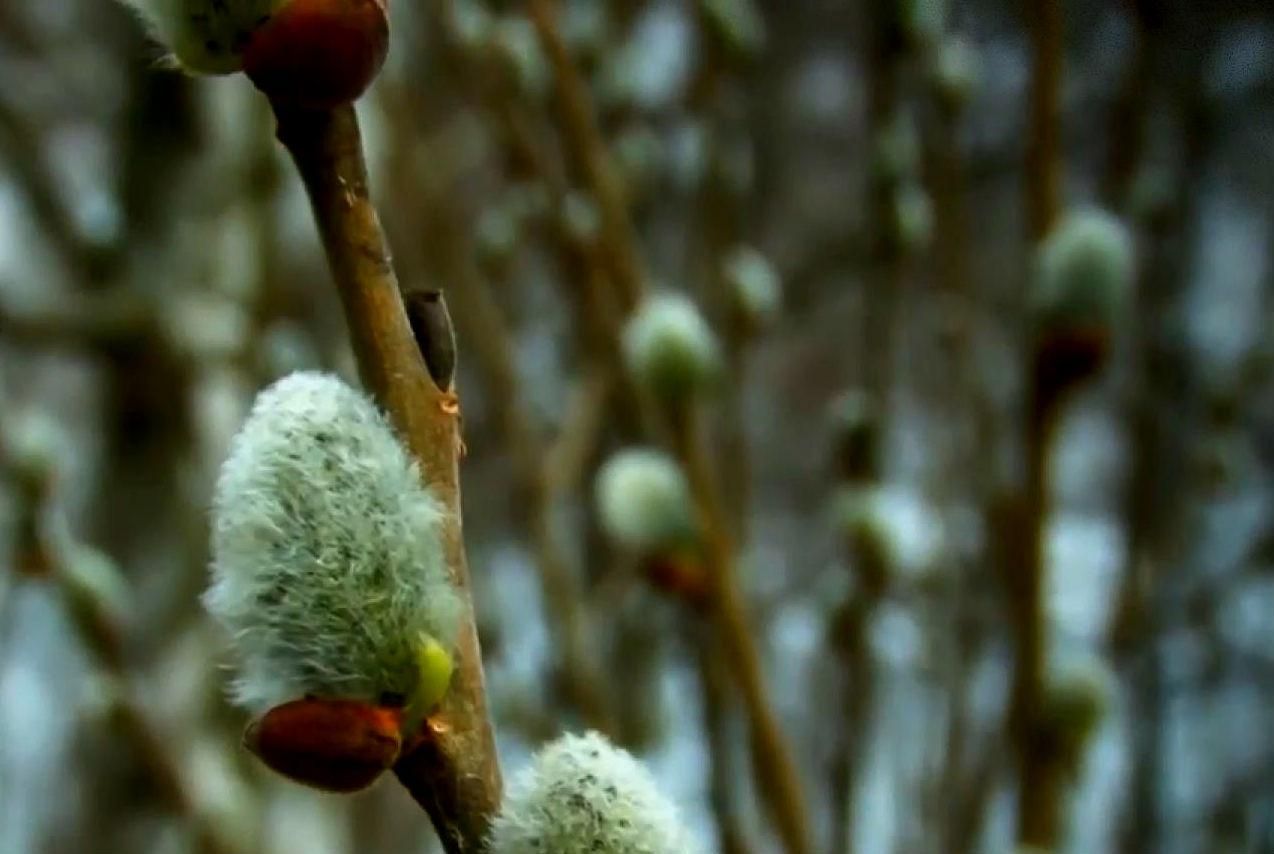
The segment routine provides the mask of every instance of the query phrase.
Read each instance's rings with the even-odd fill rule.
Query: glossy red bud
[[[384,0],[290,0],[253,33],[243,52],[244,71],[257,87],[278,104],[307,109],[331,108],[357,99],[375,78],[384,62],[388,48],[388,17]]]
[[[274,707],[248,726],[244,736],[244,745],[273,770],[297,782],[325,791],[352,792],[365,788],[397,760],[401,746],[401,709],[377,706],[352,700],[306,698]]]
[[[704,606],[709,600],[711,595],[708,580],[701,561],[693,554],[677,552],[670,552],[647,557],[643,567],[647,579],[655,588],[682,600],[695,607]]]

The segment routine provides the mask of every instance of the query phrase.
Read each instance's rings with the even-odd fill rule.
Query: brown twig
[[[109,707],[110,719],[132,749],[153,789],[172,813],[183,818],[192,831],[198,854],[237,854],[237,850],[201,811],[193,797],[187,777],[177,763],[168,740],[161,735],[132,691],[120,624],[98,592],[77,578],[66,557],[72,550],[88,548],[71,541],[63,519],[50,517],[51,472],[23,471],[20,465],[0,455],[0,473],[12,476],[18,485],[21,514],[16,570],[30,580],[47,582],[58,588],[77,638],[103,675],[109,679],[114,693]],[[93,555],[94,560],[108,560],[103,556]]]
[[[703,695],[703,725],[708,738],[711,767],[709,785],[709,799],[717,826],[721,854],[747,854],[751,849],[739,819],[735,798],[737,786],[737,773],[731,748],[729,724],[733,716],[734,704],[730,688],[730,675],[718,643],[711,636],[698,640],[698,663]]]
[[[1029,11],[1033,61],[1029,101],[1029,115],[1026,157],[1026,176],[1028,219],[1032,241],[1038,241],[1045,236],[1059,214],[1061,206],[1060,124],[1061,116],[1060,90],[1063,59],[1063,10],[1061,0],[1032,0]]]
[[[738,683],[749,716],[756,783],[777,826],[786,850],[795,854],[812,851],[812,841],[799,776],[780,723],[769,701],[755,635],[746,615],[746,606],[735,576],[734,551],[728,535],[728,524],[696,414],[691,406],[679,413],[674,431],[679,458],[686,471],[699,514],[704,545],[704,557],[713,594],[711,608],[725,659]]]
[[[439,388],[431,378],[409,324],[377,213],[369,198],[361,138],[354,109],[348,106],[328,111],[299,111],[275,105],[279,139],[292,155],[310,198],[317,225],[344,311],[363,383],[387,414],[421,467],[423,478],[451,512],[445,531],[445,548],[452,581],[468,603],[468,613],[457,641],[457,666],[451,687],[438,714],[432,737],[394,766],[399,780],[430,815],[447,854],[482,852],[489,824],[501,801],[501,776],[487,712],[483,670],[469,592],[468,570],[462,541],[458,457],[458,406],[454,390]]]
[[[1062,389],[1051,372],[1057,366],[1046,342],[1031,342],[1026,458],[1026,480],[1014,526],[1019,533],[1010,533],[1013,559],[1005,567],[1016,659],[1010,698],[1009,730],[1015,746],[1018,774],[1018,842],[1048,848],[1054,847],[1060,832],[1062,785],[1061,770],[1047,746],[1042,710],[1046,630],[1043,596],[1044,568],[1044,539],[1047,521],[1046,472],[1050,441]],[[1063,56],[1063,11],[1059,0],[1032,0],[1029,23],[1033,54],[1026,157],[1026,202],[1032,247],[1046,236],[1059,214],[1061,205],[1060,91]]]
[[[791,752],[770,703],[764,683],[759,653],[734,572],[734,550],[728,534],[729,524],[696,419],[688,410],[673,426],[673,439],[692,485],[704,524],[706,561],[713,588],[712,614],[723,652],[740,689],[750,720],[756,783],[789,852],[809,852],[812,846],[803,797]],[[527,8],[555,74],[557,101],[567,150],[599,205],[602,224],[599,251],[603,267],[626,315],[639,303],[646,288],[636,233],[629,215],[625,193],[605,145],[584,80],[572,60],[556,24],[553,4],[548,0],[531,0]],[[649,434],[660,435],[659,409],[645,392],[629,383],[621,388]],[[620,363],[613,336],[608,341],[610,360]]]
[[[1015,559],[1006,562],[1006,583],[1016,656],[1009,710],[1009,729],[1015,745],[1018,768],[1018,842],[1053,849],[1060,838],[1066,770],[1044,705],[1047,628],[1044,595],[1045,567],[1044,540],[1049,516],[1047,467],[1062,404],[1074,386],[1093,375],[1105,358],[1105,332],[1093,337],[1084,334],[1040,333],[1032,345],[1026,444],[1026,481],[1018,510],[1021,515],[1014,521]]]
[[[557,102],[567,148],[598,204],[601,223],[601,255],[608,273],[614,282],[625,309],[630,310],[639,303],[646,286],[644,269],[637,249],[638,242],[628,210],[625,187],[610,158],[589,97],[586,84],[571,58],[557,25],[552,0],[530,0],[527,9],[554,72]]]

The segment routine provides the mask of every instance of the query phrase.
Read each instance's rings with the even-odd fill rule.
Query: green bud
[[[1120,220],[1101,210],[1083,210],[1066,215],[1054,228],[1040,248],[1034,303],[1037,319],[1045,328],[1109,326],[1130,296],[1134,269],[1134,253],[1131,235]]]
[[[967,104],[982,83],[981,57],[976,49],[964,37],[954,36],[945,40],[938,49],[931,72],[937,92],[950,107],[958,107]]]
[[[766,43],[766,29],[764,20],[755,0],[699,0],[707,24],[729,51],[745,59],[754,58],[764,50]]]
[[[723,273],[735,306],[740,316],[751,330],[758,330],[770,325],[779,314],[782,300],[782,288],[779,276],[766,257],[751,246],[738,246],[727,255],[723,262]]]
[[[619,452],[606,461],[598,471],[596,483],[596,502],[601,526],[608,536],[624,547],[645,554],[661,552],[693,540],[695,529],[694,514],[690,491],[682,470],[672,458],[660,451],[647,448],[634,448]]]
[[[909,112],[901,109],[879,128],[875,137],[873,166],[878,179],[894,182],[912,179],[919,173],[921,157],[921,141],[915,122]]]
[[[905,181],[896,188],[894,195],[894,227],[899,249],[907,254],[918,254],[927,249],[931,243],[934,229],[934,215],[932,202],[929,195],[916,181]]]
[[[1112,675],[1104,662],[1094,656],[1068,661],[1054,665],[1046,676],[1042,706],[1045,719],[1065,761],[1072,771],[1077,767],[1079,760],[1101,723],[1108,715],[1114,691]]]
[[[635,379],[667,401],[681,401],[709,387],[721,374],[722,359],[716,337],[694,304],[687,298],[678,294],[667,293],[649,297],[630,320],[623,334],[623,347],[629,371]]]

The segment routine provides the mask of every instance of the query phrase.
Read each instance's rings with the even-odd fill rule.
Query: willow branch
[[[749,718],[756,783],[775,822],[786,849],[794,854],[813,851],[808,818],[794,759],[766,690],[756,636],[748,621],[745,602],[737,582],[733,547],[728,536],[728,523],[697,418],[691,408],[680,413],[675,429],[678,454],[691,485],[703,531],[705,559],[712,589],[712,613],[724,655],[739,686]]]
[[[713,624],[749,715],[756,784],[789,853],[812,851],[807,816],[796,768],[779,723],[771,707],[764,682],[760,657],[734,572],[734,548],[730,540],[728,520],[696,420],[688,413],[674,428],[674,440],[693,487],[704,523],[708,572],[712,576]],[[559,118],[569,155],[597,201],[601,217],[600,253],[602,266],[625,314],[639,304],[645,289],[645,276],[624,189],[607,151],[584,80],[572,60],[556,24],[554,8],[550,0],[531,0],[527,8],[554,71]],[[644,391],[628,382],[620,389],[643,425],[652,436],[661,433],[658,409]],[[620,363],[613,336],[608,336],[609,358]],[[595,289],[603,284],[593,279]]]
[[[639,302],[645,287],[645,274],[637,248],[638,241],[628,210],[626,191],[606,147],[584,79],[572,60],[556,23],[553,3],[548,0],[530,0],[527,9],[555,76],[556,98],[568,151],[598,204],[601,223],[601,254],[607,270],[616,285],[625,308],[630,309]]]
[[[457,666],[451,687],[434,722],[432,739],[400,760],[394,769],[400,781],[428,813],[448,854],[482,852],[489,824],[501,801],[501,778],[486,701],[482,662],[469,591],[469,578],[462,537],[458,458],[459,452],[458,403],[453,389],[435,385],[412,333],[377,213],[370,200],[360,133],[354,109],[348,106],[321,112],[294,111],[275,105],[279,139],[291,154],[307,190],[335,284],[341,300],[363,384],[387,414],[420,467],[424,480],[450,511],[443,538],[451,579],[466,603],[468,612],[456,644]]]
[[[1032,239],[1036,242],[1045,236],[1057,217],[1061,206],[1060,123],[1061,115],[1060,92],[1063,55],[1063,10],[1061,0],[1030,0],[1030,32],[1034,61],[1030,86],[1026,168],[1028,216]]]
[[[69,541],[70,534],[62,530],[63,520],[48,520],[49,485],[47,474],[33,476],[6,458],[0,457],[0,474],[10,475],[19,485],[18,558],[14,568],[20,575],[58,587],[79,644],[86,650],[99,672],[107,677],[114,692],[109,709],[111,721],[139,762],[146,778],[172,814],[180,816],[190,828],[197,854],[239,854],[238,849],[219,833],[196,802],[187,779],[172,752],[170,741],[159,732],[132,690],[123,647],[122,631],[113,612],[95,591],[77,579],[67,560],[72,550],[88,548]],[[54,541],[59,533],[66,542]]]

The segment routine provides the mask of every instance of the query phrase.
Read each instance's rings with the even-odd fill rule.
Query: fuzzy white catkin
[[[417,655],[422,634],[430,635],[450,650],[458,629],[462,606],[447,574],[440,533],[445,510],[421,483],[416,467],[373,402],[335,377],[310,371],[288,375],[260,393],[221,470],[213,500],[212,583],[204,598],[207,608],[233,635],[240,667],[234,695],[245,706],[255,711],[308,694],[379,702],[387,693],[410,699],[421,678]]]
[[[666,293],[649,297],[627,324],[623,336],[623,348],[628,369],[635,379],[666,399],[680,399],[706,388],[719,376],[722,368],[722,358],[716,336],[692,301],[679,294]]]
[[[682,470],[666,453],[647,448],[633,448],[616,453],[600,467],[596,483],[596,501],[601,525],[606,534],[623,546],[641,552],[650,552],[687,542],[693,537],[694,525],[690,491]]]
[[[742,245],[734,248],[723,260],[723,272],[732,292],[735,303],[742,315],[753,328],[759,328],[772,323],[781,310],[782,286],[778,273],[763,254],[751,246]]]
[[[673,804],[659,792],[653,779],[637,760],[593,731],[580,736],[565,734],[541,749],[532,762],[515,777],[507,789],[501,810],[492,824],[490,849],[495,854],[694,854],[700,850],[681,823]]]
[[[242,68],[241,52],[251,34],[268,20],[288,0],[121,0],[128,6],[134,9],[147,24],[153,37],[172,53],[177,62],[189,71],[206,74],[230,74]]]
[[[1119,219],[1101,210],[1085,209],[1068,214],[1055,226],[1040,248],[1038,262],[1038,277],[1035,298],[1037,315],[1044,324],[1107,324],[1112,322],[1131,290],[1134,267],[1133,243],[1129,231]]]

